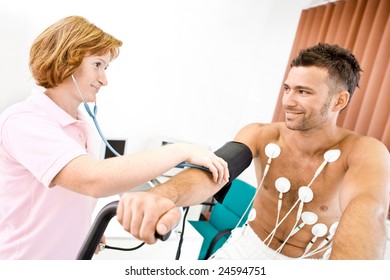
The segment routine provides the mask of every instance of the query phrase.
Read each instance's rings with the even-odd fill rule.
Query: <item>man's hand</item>
[[[164,235],[170,231],[180,220],[180,212],[172,201],[162,196],[149,192],[133,192],[124,194],[120,199],[117,210],[117,220],[122,224],[123,228],[137,238],[148,244],[154,244],[157,240],[155,235],[156,231],[160,235]]]

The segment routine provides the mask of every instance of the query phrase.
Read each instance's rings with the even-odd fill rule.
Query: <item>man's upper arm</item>
[[[241,129],[237,134],[234,139],[234,141],[240,142],[246,145],[251,150],[253,158],[259,157],[258,156],[258,147],[259,139],[261,136],[261,130],[263,126],[263,124],[258,123],[254,123],[246,126]]]
[[[331,259],[382,259],[386,242],[385,225],[385,221],[389,204],[390,163],[389,154],[385,146],[374,138],[363,137],[355,142],[348,144],[351,149],[349,153],[346,166],[347,170],[340,187],[340,203],[342,214],[333,242]]]
[[[341,210],[344,211],[350,201],[358,197],[363,197],[370,198],[377,202],[375,207],[382,206],[384,207],[387,213],[389,203],[390,179],[390,157],[387,149],[382,143],[372,138],[364,137],[358,141],[348,157],[347,164],[347,171],[344,177],[340,191],[340,202]]]
[[[203,201],[211,196],[216,195],[221,201],[228,190],[228,186],[223,189],[221,184],[214,183],[209,173],[195,168],[191,168],[180,173],[173,177],[165,183],[152,189],[151,191],[159,194],[171,199],[178,205],[193,205]],[[258,127],[254,125],[249,125],[240,130],[240,131],[235,138],[234,141],[242,143],[247,147],[242,150],[251,150],[244,153],[248,154],[252,154],[251,158],[254,157],[253,152],[256,150],[253,144],[254,131]],[[233,167],[229,165],[229,172],[231,173],[230,168]]]

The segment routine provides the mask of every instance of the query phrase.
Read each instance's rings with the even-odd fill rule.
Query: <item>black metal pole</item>
[[[112,217],[116,215],[117,205],[118,207],[118,201],[113,201],[102,208],[98,214],[84,242],[80,249],[76,259],[79,260],[90,260],[93,256],[98,245],[104,233],[106,228]]]

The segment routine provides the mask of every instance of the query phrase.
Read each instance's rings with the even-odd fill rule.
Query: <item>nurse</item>
[[[189,144],[179,143],[165,146],[151,151],[102,160],[97,160],[88,154],[88,137],[87,128],[78,108],[82,102],[94,102],[101,87],[107,85],[106,71],[111,61],[118,56],[122,42],[80,16],[68,16],[51,25],[39,35],[33,43],[30,52],[30,69],[35,80],[40,89],[34,89],[27,99],[6,109],[0,116],[0,259],[75,259],[89,229],[96,199],[121,193],[152,179],[182,162],[199,165],[209,169],[215,182],[226,182],[229,176],[226,162],[210,151]],[[171,210],[170,215],[179,215],[178,210]]]

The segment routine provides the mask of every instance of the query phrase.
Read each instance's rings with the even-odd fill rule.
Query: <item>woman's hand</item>
[[[178,144],[181,145],[187,151],[188,155],[187,159],[185,161],[192,164],[202,166],[208,168],[211,173],[212,173],[214,182],[222,184],[223,183],[227,183],[229,180],[229,174],[228,165],[226,161],[214,154],[212,151],[189,144],[183,143]]]

